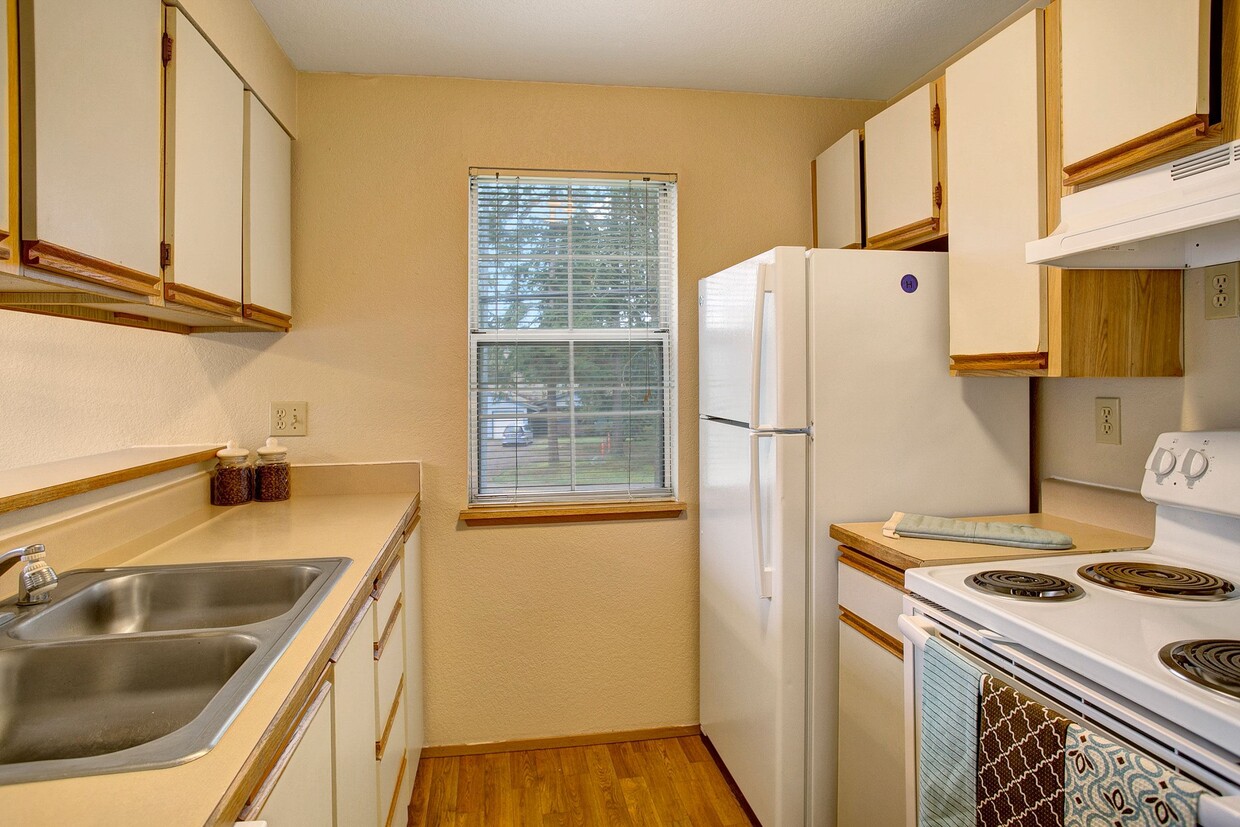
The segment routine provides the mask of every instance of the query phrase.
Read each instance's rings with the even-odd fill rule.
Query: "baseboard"
[[[601,745],[624,742],[698,736],[702,733],[698,724],[614,732],[586,734],[531,739],[451,745],[425,746],[420,753],[422,758],[433,758],[571,747]]]

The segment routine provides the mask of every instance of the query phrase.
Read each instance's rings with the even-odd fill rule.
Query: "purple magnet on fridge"
[[[918,287],[918,279],[913,274],[907,274],[902,277],[900,284],[902,289],[906,292],[910,294],[915,292]]]

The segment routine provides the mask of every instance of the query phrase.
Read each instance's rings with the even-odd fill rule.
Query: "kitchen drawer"
[[[402,608],[398,605],[384,636],[376,646],[375,661],[376,721],[376,735],[380,736],[395,698],[400,690],[404,673],[404,637]]]
[[[386,741],[380,743],[382,750],[379,756],[379,771],[378,792],[380,825],[390,825],[396,822],[393,815],[401,809],[396,799],[402,787],[403,775],[410,771],[407,765],[405,720],[404,711],[401,705],[401,698],[398,693],[388,717],[390,724]]]
[[[373,595],[377,603],[375,615],[374,634],[374,641],[378,644],[389,620],[392,616],[394,607],[401,600],[402,592],[401,562],[403,553],[399,553],[392,558],[387,567],[376,579]]]
[[[889,583],[862,572],[842,561],[839,565],[839,605],[876,627],[898,641],[902,637],[896,621],[902,611],[903,592]]]

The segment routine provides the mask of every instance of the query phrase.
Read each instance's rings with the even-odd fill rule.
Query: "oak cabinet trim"
[[[401,619],[400,611],[403,606],[404,597],[402,595],[397,598],[390,615],[387,619],[383,630],[379,640],[373,644],[373,656],[375,661],[381,660],[386,649],[390,639]]]
[[[60,275],[147,296],[156,296],[160,294],[160,276],[150,274],[83,253],[43,240],[27,240],[22,242],[22,259],[25,264]]]
[[[856,631],[901,660],[904,658],[903,646],[901,642],[868,621],[844,607],[839,605],[839,618],[840,622]]]
[[[183,284],[175,283],[165,283],[164,288],[165,301],[227,316],[236,316],[240,314],[242,309],[241,303],[219,295]]]
[[[388,713],[381,737],[375,743],[375,756],[377,761],[382,760],[397,718],[397,714],[401,707],[405,688],[405,676],[402,674],[395,693],[393,703]]]
[[[937,217],[931,217],[914,223],[872,236],[868,239],[867,248],[872,249],[901,250],[941,237],[940,222]]]
[[[1027,352],[1023,353],[956,354],[950,356],[952,372],[956,374],[984,373],[995,375],[1046,376],[1049,363],[1048,352]]]
[[[259,305],[246,303],[242,305],[242,314],[244,318],[283,329],[286,332],[291,330],[291,315],[282,313]]]
[[[303,710],[296,726],[289,735],[278,755],[270,766],[262,781],[251,796],[239,815],[239,821],[253,820],[262,810],[320,709],[330,696],[332,686],[325,673],[312,699]]]
[[[1209,133],[1208,116],[1193,114],[1087,158],[1063,167],[1063,186],[1077,186],[1132,167],[1144,161],[1162,156],[1165,152],[1196,143]]]

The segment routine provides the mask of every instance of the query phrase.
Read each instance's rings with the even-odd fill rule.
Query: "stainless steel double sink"
[[[345,557],[218,564],[78,570],[65,573],[47,605],[22,609],[12,600],[0,604],[0,784],[4,784],[173,766],[203,755],[216,742],[349,563]]]

